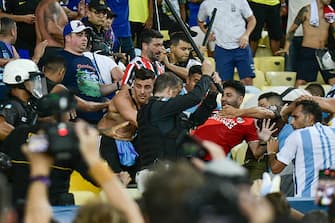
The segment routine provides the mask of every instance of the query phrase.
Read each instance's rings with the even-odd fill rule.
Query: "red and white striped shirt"
[[[129,85],[127,86],[132,86],[133,82],[135,78],[135,69],[139,69],[144,68],[153,71],[155,74],[157,76],[163,73],[164,71],[165,70],[163,65],[158,61],[153,61],[153,62],[145,58],[141,57],[135,57],[127,66],[122,79],[122,85],[127,84]]]

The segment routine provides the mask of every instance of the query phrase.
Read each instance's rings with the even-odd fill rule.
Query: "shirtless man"
[[[41,0],[36,9],[36,21],[35,26],[37,33],[38,40],[48,40],[48,47],[59,47],[63,48],[64,46],[63,28],[67,24],[68,20],[66,14],[60,4],[57,0]]]
[[[45,50],[45,53],[40,62],[40,65],[44,65],[45,58],[58,54],[58,53],[64,46],[63,28],[67,24],[68,20],[67,16],[65,12],[61,6],[58,0],[41,0],[36,9],[36,19],[35,26],[37,37],[37,43],[42,41],[47,40],[48,44]]]
[[[334,85],[335,83],[335,75],[327,71],[321,71],[316,58],[315,53],[316,50],[325,48],[328,38],[328,30],[331,25],[332,35],[334,35],[335,31],[335,23],[331,23],[326,20],[324,14],[324,8],[330,4],[331,0],[316,0],[317,7],[318,13],[318,18],[311,19],[312,12],[311,14],[311,4],[305,6],[301,8],[293,23],[289,29],[287,35],[286,39],[287,39],[284,49],[276,52],[276,54],[284,53],[288,53],[289,47],[292,40],[295,32],[302,23],[303,29],[303,35],[304,35],[298,63],[297,66],[297,77],[295,87],[306,84],[308,82],[312,82],[316,80],[318,71],[320,70],[324,79],[327,84]]]
[[[118,93],[110,102],[108,109],[108,113],[101,119],[97,126],[97,127],[103,135],[101,140],[100,151],[111,167],[117,172],[121,170],[120,166],[130,166],[134,165],[136,157],[138,156],[131,142],[134,138],[137,127],[137,113],[141,106],[148,102],[149,98],[152,94],[155,75],[152,71],[142,68],[140,69],[135,69],[135,78],[133,86],[131,88],[127,85],[124,85]],[[124,160],[120,152],[121,148],[125,149],[124,152],[128,153],[129,157],[133,158],[130,160]]]

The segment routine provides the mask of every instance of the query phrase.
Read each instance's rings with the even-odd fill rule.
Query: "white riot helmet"
[[[38,67],[32,60],[26,59],[18,59],[11,61],[5,65],[3,73],[3,82],[9,85],[15,85],[24,84],[25,88],[36,98],[40,98],[47,93],[46,82],[44,76],[40,71]]]

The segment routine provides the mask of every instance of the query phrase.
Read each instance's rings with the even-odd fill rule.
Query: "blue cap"
[[[65,26],[63,30],[63,36],[65,36],[71,33],[78,33],[88,29],[90,30],[93,28],[84,25],[80,20],[73,20],[71,21],[67,24]]]

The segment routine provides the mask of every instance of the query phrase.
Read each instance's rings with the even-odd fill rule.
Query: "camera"
[[[188,134],[185,134],[180,145],[181,152],[183,157],[189,158],[196,157],[201,159],[205,159],[205,158],[208,154],[206,150],[202,145],[201,141],[197,138]]]
[[[50,94],[46,95],[39,101],[37,106],[40,116],[44,117],[53,115],[56,119],[56,123],[41,123],[40,125],[41,133],[33,135],[29,138],[28,149],[33,152],[45,152],[53,156],[57,160],[67,160],[79,154],[79,146],[78,148],[79,141],[74,129],[73,124],[66,122],[62,120],[63,117],[69,110],[74,109],[76,103],[73,95],[68,91],[64,91],[58,93]]]

